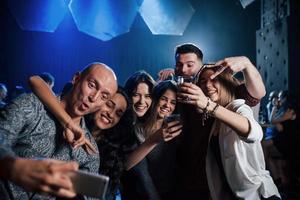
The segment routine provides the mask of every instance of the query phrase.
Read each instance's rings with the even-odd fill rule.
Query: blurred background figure
[[[55,79],[51,74],[47,72],[44,72],[39,75],[47,84],[48,84],[51,89],[54,87]]]
[[[5,99],[7,96],[7,89],[5,84],[1,83],[0,84],[0,109],[4,107],[6,104]]]
[[[26,93],[26,91],[24,87],[20,85],[16,85],[14,89],[12,90],[10,100],[12,100],[21,95],[22,94]]]

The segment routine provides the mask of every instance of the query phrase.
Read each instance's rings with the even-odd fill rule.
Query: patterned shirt
[[[24,94],[17,98],[0,113],[0,159],[8,155],[14,155],[25,158],[50,158],[68,161],[73,160],[79,162],[79,169],[82,170],[93,173],[98,173],[100,161],[99,154],[93,155],[88,155],[82,148],[74,149],[63,139],[62,129],[57,121],[45,108],[38,98],[33,94]],[[5,190],[9,188],[10,192],[14,199],[29,199],[32,195],[32,193],[25,192],[23,189],[11,183],[4,190],[4,183],[0,181],[0,199],[9,193]],[[86,131],[86,137],[88,137],[96,149],[97,146],[92,136],[87,129],[83,119],[80,126]],[[53,197],[48,197],[35,194],[32,199],[56,199]]]

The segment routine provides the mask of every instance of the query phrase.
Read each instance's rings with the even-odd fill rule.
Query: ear
[[[81,73],[79,71],[75,73],[73,77],[71,82],[72,82],[73,85],[80,79],[81,75]]]

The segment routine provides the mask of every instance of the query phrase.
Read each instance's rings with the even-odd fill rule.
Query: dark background
[[[46,71],[54,75],[56,80],[54,91],[59,92],[63,85],[70,80],[73,74],[89,63],[97,61],[105,63],[114,69],[118,77],[120,84],[123,84],[127,77],[137,70],[144,69],[157,78],[157,73],[160,69],[174,66],[174,47],[180,43],[189,42],[195,43],[204,51],[204,62],[212,62],[230,56],[244,55],[250,58],[254,64],[256,60],[256,32],[260,27],[260,1],[256,1],[244,9],[238,0],[228,0],[224,1],[214,0],[189,0],[195,11],[183,35],[179,36],[153,35],[139,14],[136,17],[129,33],[124,34],[105,42],[78,31],[70,12],[67,13],[55,32],[51,33],[21,30],[9,9],[6,1],[1,1],[0,6],[0,28],[1,32],[0,37],[0,82],[7,84],[9,90],[16,85],[22,85],[28,90],[27,80],[30,75],[37,74]]]

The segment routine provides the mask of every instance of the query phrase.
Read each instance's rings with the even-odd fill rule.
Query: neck
[[[75,123],[79,124],[81,119],[81,116],[76,116],[72,111],[71,113],[70,108],[68,104],[67,103],[68,96],[65,96],[62,100],[61,98],[60,104],[62,107],[67,113]]]
[[[163,118],[158,118],[156,122],[156,130],[160,129],[162,127],[163,123]]]

